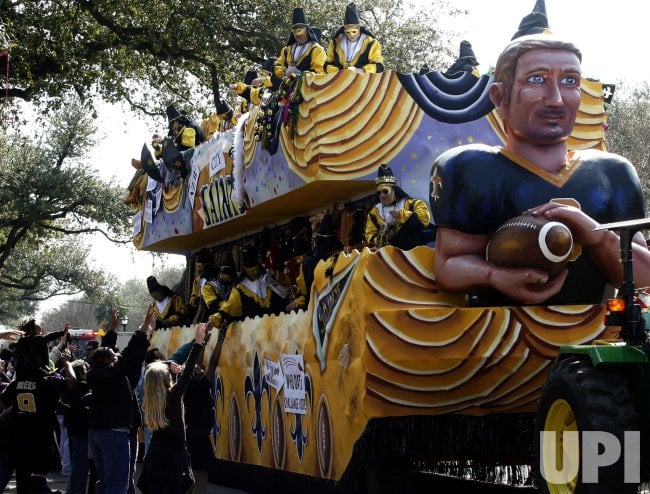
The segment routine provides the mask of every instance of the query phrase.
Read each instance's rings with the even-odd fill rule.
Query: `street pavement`
[[[48,475],[48,486],[54,491],[59,490],[65,494],[68,476],[57,473],[52,473]],[[248,494],[244,491],[238,490],[212,484],[208,484],[206,494]],[[15,478],[12,479],[7,487],[3,492],[6,493],[16,493],[16,489]],[[140,494],[140,492],[136,487],[136,492]]]

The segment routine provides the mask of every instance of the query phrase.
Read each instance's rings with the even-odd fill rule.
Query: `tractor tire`
[[[639,416],[633,405],[634,397],[629,388],[628,380],[625,376],[604,370],[594,369],[589,361],[573,357],[558,362],[549,374],[538,405],[535,431],[535,465],[541,494],[619,494],[638,493],[638,484],[624,482],[624,431],[639,431]],[[582,437],[583,431],[602,431],[615,435],[621,446],[621,456],[612,465],[599,467],[597,482],[583,483],[582,459],[583,452]],[[561,480],[557,484],[546,481],[542,472],[542,461],[548,461],[549,451],[553,451],[552,445],[543,453],[540,435],[540,431],[555,431],[557,435],[555,441],[556,458],[563,458],[556,463],[557,470],[567,463],[562,452],[562,442],[557,436],[566,431],[578,431],[580,449],[573,459],[578,461],[576,475],[569,479]],[[641,461],[637,456],[634,461]],[[602,454],[603,446],[598,453]]]

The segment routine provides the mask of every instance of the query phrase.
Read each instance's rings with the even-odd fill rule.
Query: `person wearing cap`
[[[279,89],[282,79],[276,76],[273,71],[276,58],[273,57],[269,58],[265,58],[259,71],[248,71],[244,77],[244,81],[231,84],[230,89],[243,99],[247,103],[246,110],[242,109],[242,114],[249,110],[250,105],[258,106],[267,100],[269,95]]]
[[[147,285],[149,293],[154,300],[154,304],[157,312],[156,328],[166,328],[176,326],[182,326],[186,321],[188,310],[181,296],[173,291],[168,287],[164,285],[160,285],[154,276],[147,277]]]
[[[384,70],[381,44],[375,39],[371,32],[361,25],[357,7],[355,3],[349,3],[346,8],[343,25],[338,30],[331,39],[328,46],[326,60],[324,67],[326,73],[334,73],[344,69],[349,69],[361,74],[368,73],[379,73]]]
[[[58,426],[56,414],[60,396],[66,389],[65,382],[58,373],[50,373],[47,368],[49,364],[47,342],[66,335],[69,327],[69,322],[63,332],[52,333],[44,336],[42,327],[36,323],[33,318],[22,324],[19,329],[25,334],[17,342],[14,354],[16,361],[14,380],[7,385],[0,396],[0,412],[9,408],[10,429],[6,462],[2,467],[8,470],[15,468],[17,491],[27,493],[45,493],[47,472],[61,469],[61,460],[55,437],[55,431]]]
[[[261,264],[255,248],[249,248],[242,251],[242,274],[231,290],[228,298],[220,303],[217,311],[209,316],[210,327],[220,327],[223,322],[228,323],[246,318],[272,314],[279,307],[284,307],[284,300],[272,288],[264,268]]]
[[[224,100],[220,100],[215,111],[209,116],[201,122],[201,129],[207,137],[207,139],[211,139],[215,132],[223,132],[233,127],[237,123],[234,117],[234,110],[228,102]]]
[[[234,260],[231,254],[227,254],[221,263],[217,274],[209,278],[203,286],[201,292],[202,298],[210,314],[217,311],[220,303],[229,299],[233,284],[237,276],[236,270],[234,266]]]
[[[242,100],[238,109],[240,114],[243,114],[249,111],[250,105],[259,105],[260,101],[259,95],[262,83],[262,79],[258,77],[258,72],[254,70],[248,70],[245,75],[243,81],[231,84],[229,86],[232,91],[239,96]]]
[[[163,182],[163,178],[161,172],[162,163],[161,159],[163,138],[156,130],[152,136],[150,145],[145,144],[143,147],[140,160],[132,159],[131,164],[136,171],[128,186],[129,196],[123,201],[127,204],[135,205],[138,207],[147,194],[147,190],[148,176],[159,182]]]
[[[389,244],[404,250],[410,250],[416,246],[426,243],[425,232],[431,221],[429,210],[424,201],[411,197],[397,185],[397,180],[392,171],[386,164],[381,164],[378,170],[378,175],[375,181],[379,200],[368,214],[365,227],[365,240],[367,244],[379,248]]]
[[[263,60],[261,67],[258,71],[258,77],[252,81],[252,85],[259,85],[263,86],[265,90],[269,90],[270,92],[274,92],[278,90],[283,79],[279,77],[274,73],[274,66],[276,59],[275,57],[270,57]]]
[[[205,142],[206,138],[203,129],[191,121],[186,115],[179,112],[175,107],[170,105],[166,110],[169,122],[169,132],[168,137],[157,143],[153,139],[152,144],[154,151],[154,156],[162,158],[162,163],[169,171],[169,179],[165,181],[167,185],[177,185],[178,181],[176,177],[180,174],[180,178],[185,179],[189,174],[190,164],[194,151],[195,147]],[[151,162],[146,157],[143,161]]]
[[[238,104],[235,108],[234,115],[234,121],[238,122],[242,115],[249,112],[251,108],[251,105],[259,105],[260,102],[259,95],[261,88],[253,85],[253,81],[257,79],[257,70],[248,70],[244,77],[243,83],[237,83],[234,90],[232,85],[229,87],[239,96],[240,96]]]
[[[154,134],[151,144],[145,143],[141,151],[140,160],[131,160],[134,168],[144,170],[149,177],[164,184],[166,188],[178,186],[180,179],[185,179],[189,173],[191,159],[193,155],[195,146],[205,142],[205,136],[202,129],[190,121],[188,117],[180,113],[175,107],[170,105],[166,110],[169,122],[169,129],[168,136],[161,140],[159,134]],[[141,181],[141,190],[146,191],[146,181]]]
[[[504,147],[473,144],[451,149],[441,155],[433,165],[431,173],[431,206],[438,226],[435,264],[438,287],[444,290],[469,294],[476,305],[541,304],[600,304],[608,286],[619,286],[623,280],[619,237],[615,231],[597,228],[605,223],[645,217],[644,199],[638,176],[632,164],[620,156],[598,150],[568,151],[567,141],[573,129],[581,99],[581,53],[575,45],[544,33],[548,25],[542,12],[535,12],[523,21],[519,31],[498,58],[489,95],[504,125],[506,137]],[[552,278],[545,272],[534,268],[496,266],[485,259],[485,251],[492,235],[504,222],[523,213],[566,224],[580,249],[564,271]],[[633,237],[634,282],[642,287],[650,284],[650,253],[640,232]],[[534,24],[535,19],[544,21],[542,25]]]
[[[179,151],[184,151],[192,148],[206,141],[205,133],[186,116],[178,111],[174,106],[170,105],[166,109],[169,125],[169,135]]]
[[[323,74],[326,57],[325,51],[319,43],[316,35],[309,26],[303,9],[299,7],[293,10],[292,19],[291,33],[286,45],[282,49],[274,64],[274,72],[276,76],[282,79],[288,77],[293,77],[299,75],[306,70],[318,74]]]

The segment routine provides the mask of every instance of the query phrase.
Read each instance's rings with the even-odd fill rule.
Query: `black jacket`
[[[138,424],[140,417],[135,416],[136,407],[134,403],[135,399],[133,391],[139,380],[145,355],[149,342],[145,334],[140,331],[136,331],[118,360],[113,366],[96,369],[91,368],[88,373],[87,381],[92,393],[90,404],[90,430],[96,430],[126,428],[130,429]]]

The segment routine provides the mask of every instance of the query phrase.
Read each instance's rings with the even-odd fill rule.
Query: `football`
[[[557,275],[566,267],[573,249],[573,238],[570,230],[562,223],[528,215],[522,215],[511,219],[504,223],[492,236],[486,249],[486,260],[501,267],[531,267],[547,272],[551,278]]]

